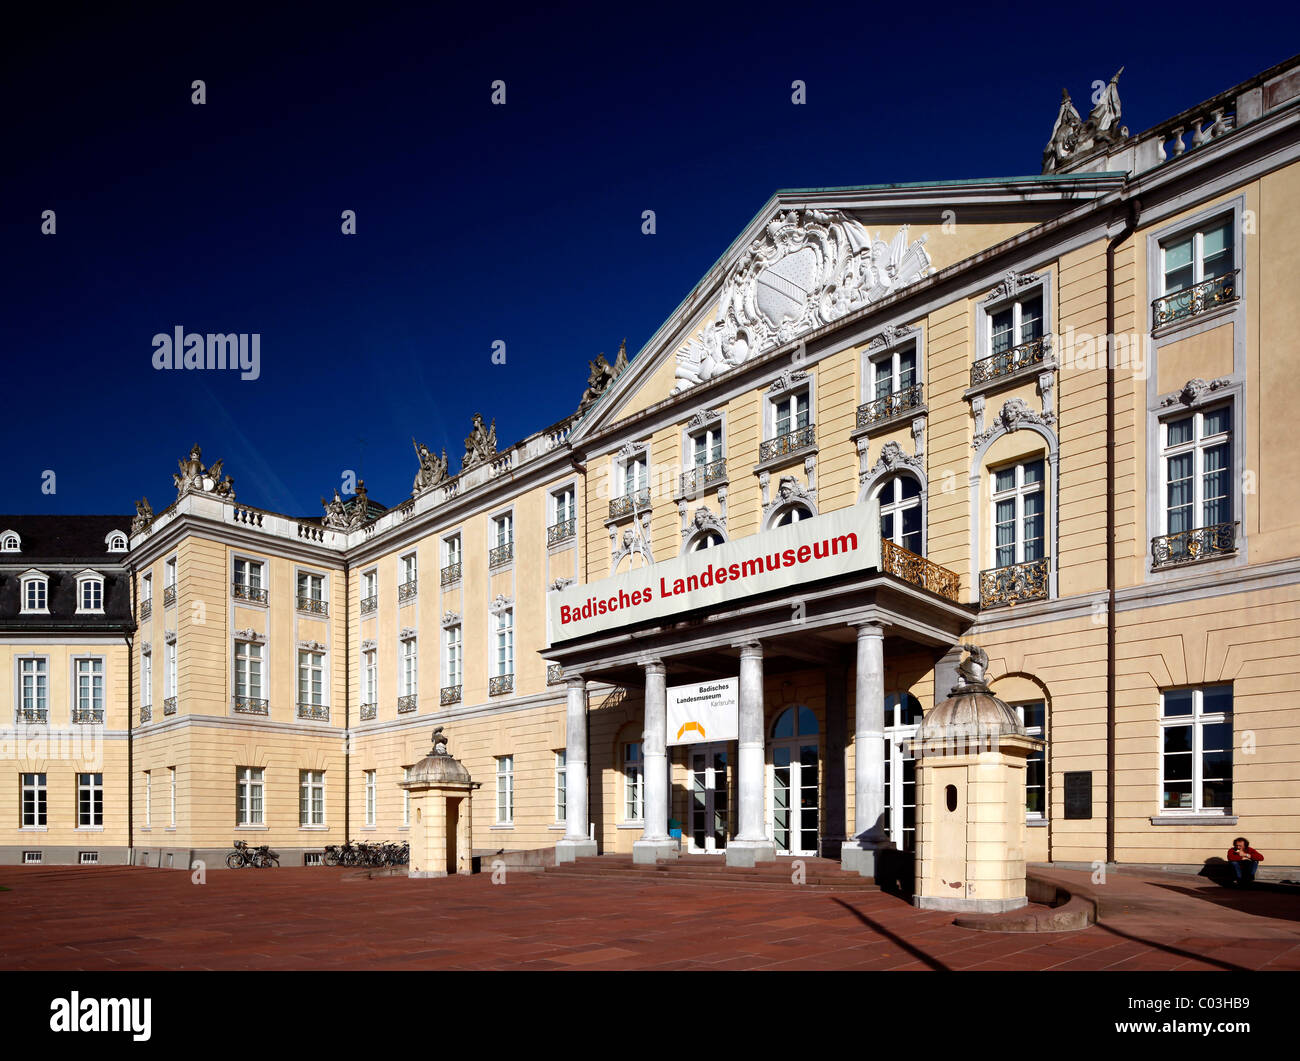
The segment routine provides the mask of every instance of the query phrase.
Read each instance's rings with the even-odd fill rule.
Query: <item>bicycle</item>
[[[257,868],[278,868],[280,864],[278,857],[275,853],[271,852],[268,845],[261,845],[256,848],[250,848],[245,841],[235,840],[234,845],[234,850],[228,854],[226,861],[228,868],[237,869],[249,866]]]

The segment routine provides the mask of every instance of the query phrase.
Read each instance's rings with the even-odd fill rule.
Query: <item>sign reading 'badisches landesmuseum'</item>
[[[809,519],[594,582],[551,592],[548,596],[548,643],[553,644],[746,598],[880,566],[879,514],[875,504],[861,504]]]

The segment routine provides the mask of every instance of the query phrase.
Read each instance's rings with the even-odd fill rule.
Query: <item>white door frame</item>
[[[726,840],[730,839],[731,780],[734,768],[734,758],[729,741],[687,745],[687,811],[683,829],[687,843],[689,853],[725,854]],[[696,790],[695,786],[696,776],[695,758],[703,755],[705,762],[704,792],[705,842],[703,847],[697,846],[695,840]],[[722,796],[724,842],[721,847],[717,845],[711,823],[716,818],[719,792]],[[715,765],[715,757],[720,754],[726,756],[726,768],[719,772]]]

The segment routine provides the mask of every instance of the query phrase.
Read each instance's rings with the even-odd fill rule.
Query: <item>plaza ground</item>
[[[956,927],[951,914],[921,911],[875,887],[772,885],[659,877],[594,878],[512,872],[495,885],[490,872],[439,880],[375,877],[349,869],[210,870],[201,886],[187,872],[130,867],[2,867],[0,890],[0,968],[15,970],[577,969],[988,970],[1300,970],[1300,894],[1266,888],[1238,893],[1191,875],[1111,873],[1104,885],[1092,886],[1087,874],[1051,869],[1052,878],[1097,902],[1098,923],[1081,931],[1049,934],[983,932]]]

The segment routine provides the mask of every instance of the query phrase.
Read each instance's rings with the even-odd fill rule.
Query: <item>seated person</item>
[[[1230,883],[1249,884],[1253,883],[1258,862],[1263,862],[1263,856],[1251,846],[1245,837],[1239,837],[1234,840],[1232,848],[1228,851],[1227,858],[1233,869],[1234,875]]]

